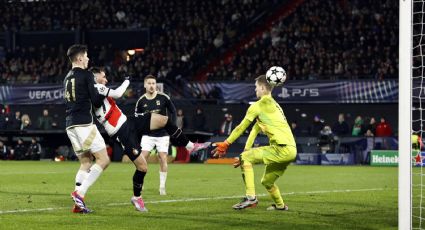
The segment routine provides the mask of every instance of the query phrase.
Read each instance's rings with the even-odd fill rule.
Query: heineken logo
[[[383,156],[373,155],[372,158],[372,162],[375,163],[384,163],[382,164],[389,163],[394,164],[399,162],[399,157],[397,156]]]

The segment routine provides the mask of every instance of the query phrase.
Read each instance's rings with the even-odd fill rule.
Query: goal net
[[[420,151],[420,147],[414,137],[421,139],[424,132],[424,117],[423,102],[425,102],[425,33],[425,0],[400,0],[399,43],[399,179],[398,177],[399,185],[398,193],[399,199],[399,229],[425,229],[425,201],[424,197],[425,191],[425,156]]]

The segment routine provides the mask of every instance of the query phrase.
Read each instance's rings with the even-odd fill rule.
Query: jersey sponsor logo
[[[282,87],[282,91],[278,96],[282,98],[295,97],[316,97],[320,96],[319,90],[318,88],[314,88],[296,89],[288,89],[284,87]]]
[[[158,105],[160,105],[160,100],[156,100],[156,105],[160,106]]]

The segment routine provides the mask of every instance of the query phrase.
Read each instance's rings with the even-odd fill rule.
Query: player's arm
[[[166,107],[168,111],[168,112],[167,116],[171,119],[171,121],[175,122],[176,120],[177,112],[176,114],[176,109],[174,105],[169,97],[166,97],[167,99]]]
[[[112,89],[108,88],[108,93],[104,96],[108,97],[108,96],[113,98],[116,99],[121,98],[124,93],[128,87],[130,83],[130,81],[129,80],[125,80],[118,88],[114,89]]]
[[[92,104],[97,108],[103,105],[103,100],[105,96],[101,95],[98,90],[95,86],[96,84],[94,80],[94,76],[93,73],[89,72],[88,71],[88,76],[85,77],[89,94]]]
[[[212,145],[217,147],[211,152],[216,156],[222,156],[226,154],[228,148],[235,140],[239,138],[255,119],[259,114],[260,111],[257,103],[253,103],[248,109],[247,113],[241,123],[237,126],[235,128],[224,142],[217,142]]]
[[[244,149],[245,150],[251,149],[256,138],[258,134],[261,130],[261,129],[258,124],[259,123],[255,123],[254,126],[253,126],[246,143]]]
[[[145,112],[143,107],[143,103],[142,100],[144,96],[143,94],[137,101],[135,107],[135,114],[140,114]]]

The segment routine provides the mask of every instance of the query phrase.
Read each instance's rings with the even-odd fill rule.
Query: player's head
[[[90,71],[94,74],[94,78],[96,83],[106,85],[108,82],[105,72],[102,68],[98,67],[92,67],[88,70]]]
[[[144,79],[144,88],[145,88],[147,93],[152,94],[156,92],[157,88],[156,84],[156,80],[155,76],[151,75],[147,75]]]
[[[261,75],[254,80],[256,80],[255,84],[256,88],[255,89],[257,98],[260,98],[265,95],[270,94],[273,88],[267,81],[266,79],[266,75]]]
[[[75,44],[70,47],[69,47],[67,51],[67,55],[69,59],[72,64],[82,68],[85,69],[88,67],[88,63],[89,59],[87,55],[87,46],[79,44]]]

